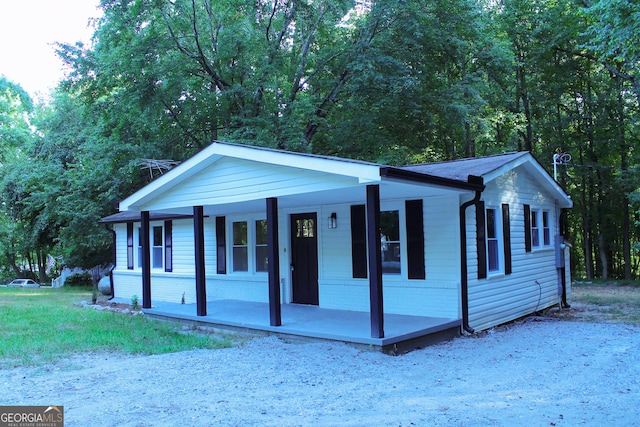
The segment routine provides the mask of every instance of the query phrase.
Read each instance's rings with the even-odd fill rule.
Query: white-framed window
[[[384,274],[401,274],[401,250],[400,221],[399,210],[380,211],[380,234],[381,244],[382,266],[382,270]]]
[[[255,223],[255,266],[256,272],[268,272],[268,257],[267,234],[267,224],[266,220],[256,220]]]
[[[551,246],[551,218],[550,211],[539,209],[531,209],[530,223],[531,235],[531,248],[538,249]]]
[[[232,251],[232,272],[248,272],[248,252],[249,248],[248,243],[248,230],[247,221],[238,221],[232,223],[232,240],[233,244]]]
[[[137,231],[138,237],[138,262],[137,264],[138,268],[142,268],[142,236],[141,227],[138,227]]]
[[[163,237],[163,226],[153,226],[152,229],[151,241],[152,245],[151,262],[152,268],[163,268],[163,251],[164,246]]]
[[[550,246],[551,244],[551,236],[550,219],[550,215],[548,211],[543,211],[542,214],[543,222],[542,220],[543,230],[543,245],[546,246]]]
[[[165,238],[164,227],[161,225],[150,226],[151,261],[151,268],[156,269],[161,269],[164,267],[165,245],[164,236]],[[137,261],[138,268],[142,268],[142,236],[141,227],[138,227],[137,234],[138,232],[138,263]]]
[[[425,265],[425,226],[422,199],[401,201],[389,201],[382,204],[380,214],[380,226],[379,233],[381,252],[382,273],[392,280],[402,279],[415,280],[424,280],[426,276]],[[352,278],[368,278],[368,248],[366,210],[366,205],[351,205],[351,214]]]
[[[540,247],[540,211],[532,210],[531,213],[531,244],[533,248]]]
[[[265,219],[244,219],[237,221],[233,221],[231,225],[231,240],[232,244],[231,253],[231,270],[235,273],[258,273],[267,272],[268,266],[267,223]]]
[[[500,248],[501,244],[500,233],[502,228],[501,223],[500,211],[492,207],[488,207],[485,212],[486,216],[485,220],[486,226],[487,261],[487,272],[494,273],[502,271],[501,254]]]

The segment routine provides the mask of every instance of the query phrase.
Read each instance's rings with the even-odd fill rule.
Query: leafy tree
[[[30,117],[34,110],[33,101],[22,87],[8,80],[4,76],[0,76],[0,165],[7,161],[16,150],[28,142],[32,136],[32,132],[30,128]]]
[[[630,200],[638,203],[637,153],[638,129],[638,5],[623,0],[584,2],[570,0],[482,1],[460,0],[378,1],[363,10],[352,1],[250,0],[102,0],[103,16],[97,24],[92,45],[58,45],[58,52],[72,70],[48,107],[35,108],[20,88],[0,79],[0,175],[3,201],[0,230],[4,242],[2,262],[11,269],[53,247],[71,264],[90,267],[107,260],[112,236],[95,221],[114,211],[116,202],[152,179],[140,166],[142,158],[184,160],[216,139],[396,164],[447,159],[516,150],[531,150],[550,171],[553,152],[571,152],[574,162],[560,168],[559,182],[574,196],[571,234],[576,269],[588,277],[637,277],[639,254],[631,250],[639,239]]]
[[[640,6],[637,2],[622,0],[600,0],[587,7],[584,12],[591,25],[584,31],[586,38],[582,46],[587,49],[587,55],[594,55],[590,57],[603,64],[612,74],[628,83],[631,90],[636,96],[638,104],[640,104],[640,30]]]
[[[0,235],[2,239],[1,261],[5,276],[14,275],[23,275],[24,266],[36,279],[36,272],[31,270],[33,266],[38,266],[40,280],[44,282],[44,257],[50,241],[47,224],[38,218],[38,209],[40,205],[40,195],[37,191],[32,194],[26,191],[27,181],[36,182],[40,171],[31,163],[25,154],[24,148],[32,144],[37,138],[31,123],[34,117],[34,105],[27,93],[18,85],[0,76],[0,179],[2,215],[0,215]]]

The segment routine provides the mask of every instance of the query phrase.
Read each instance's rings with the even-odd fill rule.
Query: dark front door
[[[308,213],[304,214],[295,214],[291,215],[291,239],[292,279],[293,303],[318,305],[319,301],[318,296],[318,260],[317,237],[317,217],[316,213]]]

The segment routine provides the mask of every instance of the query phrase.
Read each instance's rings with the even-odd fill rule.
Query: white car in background
[[[9,287],[18,287],[31,288],[35,288],[40,287],[40,285],[34,281],[30,279],[16,279],[6,285]]]

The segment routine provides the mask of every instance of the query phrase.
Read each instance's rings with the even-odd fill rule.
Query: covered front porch
[[[143,309],[146,316],[155,319],[175,321],[200,326],[206,326],[219,329],[280,336],[286,338],[329,340],[343,342],[393,354],[399,354],[434,343],[450,339],[460,335],[461,319],[452,319],[391,314],[384,313],[384,338],[371,338],[370,314],[365,312],[327,309],[312,305],[290,304],[283,304],[281,314],[282,326],[270,326],[269,303],[234,300],[207,301],[207,314],[203,316],[197,314],[197,304],[183,304],[155,301],[152,307]]]

